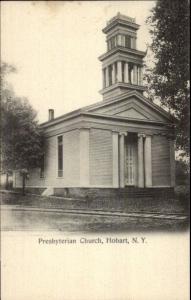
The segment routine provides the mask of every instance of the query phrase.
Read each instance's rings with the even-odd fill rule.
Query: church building
[[[99,102],[68,113],[60,117],[54,118],[54,111],[49,109],[49,120],[41,125],[46,137],[46,149],[43,166],[39,169],[30,170],[29,177],[26,183],[29,188],[42,188],[44,195],[53,193],[57,190],[77,188],[79,190],[84,188],[93,189],[128,189],[150,189],[159,188],[172,190],[175,184],[175,169],[173,129],[173,121],[171,116],[163,109],[146,98],[143,94],[146,88],[143,84],[143,59],[146,53],[138,50],[136,45],[138,25],[135,19],[119,14],[108,21],[102,32],[106,35],[107,51],[98,58],[102,64],[103,85],[101,92],[103,99]],[[21,186],[21,177],[17,174],[14,180],[15,187]]]

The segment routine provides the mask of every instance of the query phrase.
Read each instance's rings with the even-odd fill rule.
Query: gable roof
[[[172,123],[173,119],[171,115],[163,109],[157,105],[153,103],[137,91],[131,91],[114,97],[107,100],[98,102],[67,113],[50,121],[45,122],[40,125],[43,127],[48,127],[64,121],[66,120],[75,118],[81,115],[86,115],[88,116],[109,118],[122,120],[126,120],[146,122]]]
[[[81,110],[91,113],[111,115],[127,117],[128,118],[147,119],[157,121],[165,121],[172,122],[172,116],[167,112],[163,109],[149,100],[137,91],[131,91],[112,98],[106,101],[102,101],[85,107]]]

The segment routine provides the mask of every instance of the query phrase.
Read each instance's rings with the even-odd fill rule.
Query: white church
[[[68,113],[58,118],[54,118],[54,110],[49,110],[49,120],[41,125],[46,137],[46,150],[43,164],[41,169],[30,170],[27,188],[41,189],[44,194],[65,194],[65,191],[85,191],[109,189],[111,191],[118,189],[123,189],[127,191],[131,189],[131,191],[141,189],[147,190],[161,189],[167,193],[173,190],[175,183],[175,161],[173,122],[172,118],[166,111],[143,96],[143,92],[147,89],[143,84],[143,60],[145,53],[137,49],[136,45],[138,25],[135,19],[119,14],[108,21],[102,32],[106,35],[107,51],[98,58],[102,62],[103,85],[101,92],[103,99],[99,102]],[[20,174],[15,174],[14,186],[19,188],[22,184]]]

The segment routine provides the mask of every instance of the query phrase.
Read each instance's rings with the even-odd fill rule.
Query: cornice
[[[117,88],[126,88],[130,89],[135,90],[145,91],[147,88],[145,86],[132,84],[129,83],[119,82],[117,83],[116,83],[110,86],[99,91],[99,93],[103,95]]]
[[[106,59],[112,55],[118,52],[121,53],[130,54],[134,54],[132,55],[138,56],[142,58],[146,55],[146,52],[130,48],[126,48],[121,46],[118,46],[114,48],[98,57],[99,60],[102,61]]]
[[[100,114],[86,112],[82,112],[82,115],[87,116],[94,118],[100,119],[105,119],[117,121],[122,122],[130,122],[144,124],[152,124],[165,126],[169,126],[169,123],[164,122],[160,121],[150,120],[146,120],[133,118],[129,118],[125,117],[117,116],[102,114],[98,113]]]
[[[137,24],[133,22],[129,22],[128,20],[125,20],[118,18],[115,19],[109,22],[108,23],[105,28],[102,29],[103,33],[107,34],[109,31],[113,29],[113,27],[120,26],[128,28],[133,28],[134,30],[138,30],[140,26],[140,25]]]

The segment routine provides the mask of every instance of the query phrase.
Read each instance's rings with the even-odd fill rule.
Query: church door
[[[135,186],[137,183],[137,148],[135,143],[128,143],[126,144],[126,148],[125,155],[126,153],[125,160],[125,185],[130,185]]]

